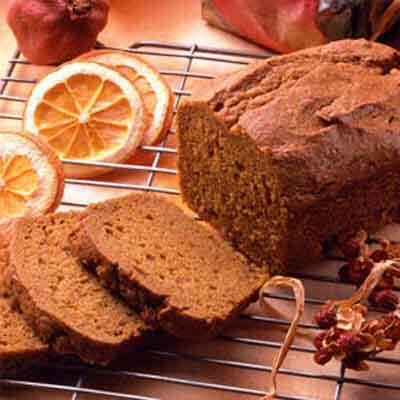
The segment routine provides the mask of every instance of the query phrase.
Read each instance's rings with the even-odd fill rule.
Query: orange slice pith
[[[0,132],[0,231],[8,228],[13,219],[23,216],[40,214],[53,211],[60,203],[64,187],[64,178],[62,164],[50,148],[37,138],[15,133]]]
[[[130,80],[130,81],[137,89],[143,100],[145,110],[146,122],[146,127],[142,144],[147,145],[153,145],[160,141],[168,131],[172,120],[173,112],[173,103],[174,99],[171,88],[162,76],[149,64],[138,56],[119,51],[105,50],[95,50],[80,57],[80,59],[98,62],[114,67]]]
[[[137,92],[131,83],[118,72],[104,66],[93,63],[71,63],[63,66],[48,75],[36,85],[28,101],[25,112],[25,126],[26,130],[42,137],[56,152],[61,159],[72,159],[86,161],[96,161],[121,162],[130,157],[139,145],[142,139],[144,126],[143,103]],[[69,177],[84,177],[93,176],[103,172],[95,168],[67,166],[66,171]]]

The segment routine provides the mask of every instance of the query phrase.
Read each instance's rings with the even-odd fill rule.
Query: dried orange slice
[[[35,86],[27,103],[25,111],[24,123],[25,130],[41,137],[53,148],[62,160],[71,159],[80,161],[120,163],[131,157],[142,141],[145,127],[143,103],[137,91],[130,81],[117,71],[100,64],[89,62],[77,62],[63,65],[58,69],[50,73]],[[108,171],[86,165],[66,164],[65,169],[67,177],[91,177]]]
[[[159,142],[167,133],[172,121],[174,96],[169,85],[159,72],[153,67],[141,58],[135,55],[120,51],[106,50],[95,50],[84,55],[79,58],[81,60],[93,61],[108,65],[113,67],[126,76],[135,86],[139,92],[144,102],[146,117],[146,128],[142,145],[153,145]]]
[[[62,164],[52,149],[36,137],[15,133],[0,132],[0,232],[8,229],[14,219],[23,216],[28,216],[54,211],[60,203],[64,189],[64,176]]]

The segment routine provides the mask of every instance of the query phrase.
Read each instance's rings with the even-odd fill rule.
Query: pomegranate
[[[7,16],[7,21],[17,40],[20,49],[25,57],[34,64],[45,65],[56,64],[69,60],[86,52],[93,48],[99,34],[107,24],[109,5],[108,0],[11,0]]]

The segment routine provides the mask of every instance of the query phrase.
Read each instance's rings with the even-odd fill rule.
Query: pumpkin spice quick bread
[[[400,172],[398,157],[400,146],[398,136],[400,132],[400,54],[392,48],[362,40],[346,40],[284,56],[270,58],[204,85],[192,101],[185,102],[180,108],[177,119],[179,142],[179,166],[181,186],[184,199],[191,208],[220,231],[254,262],[269,265],[274,273],[314,261],[320,258],[324,243],[362,229],[373,231],[391,220],[399,220]]]
[[[34,330],[56,353],[77,355],[83,360],[90,363],[106,364],[141,342],[148,328],[135,313],[101,286],[96,277],[81,267],[78,261],[70,254],[68,246],[68,236],[82,217],[79,213],[69,212],[21,220],[16,223],[11,250],[11,257],[13,268],[11,276],[11,285],[22,311]]]
[[[38,338],[34,333],[23,317],[20,311],[16,308],[9,290],[6,284],[6,276],[9,263],[8,242],[2,237],[0,237],[0,376],[9,376],[21,373],[36,363],[45,359],[48,354],[48,346]]]
[[[77,231],[71,237],[75,253],[89,266],[94,267],[105,285],[120,293],[132,306],[140,311],[143,318],[175,336],[196,340],[206,339],[216,335],[252,301],[257,299],[258,291],[267,278],[266,271],[249,263],[207,227],[195,221],[170,201],[153,194],[135,194],[89,206],[86,217]]]

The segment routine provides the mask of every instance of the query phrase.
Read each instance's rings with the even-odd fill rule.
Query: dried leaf
[[[361,332],[360,337],[362,337],[366,344],[360,349],[363,352],[370,352],[375,350],[377,342],[375,337],[373,335],[366,333],[362,333]]]
[[[364,315],[363,308],[358,307],[358,305],[354,305],[353,307],[348,305],[339,306],[337,313],[337,327],[344,330],[349,331],[360,331],[361,327],[365,320]]]

